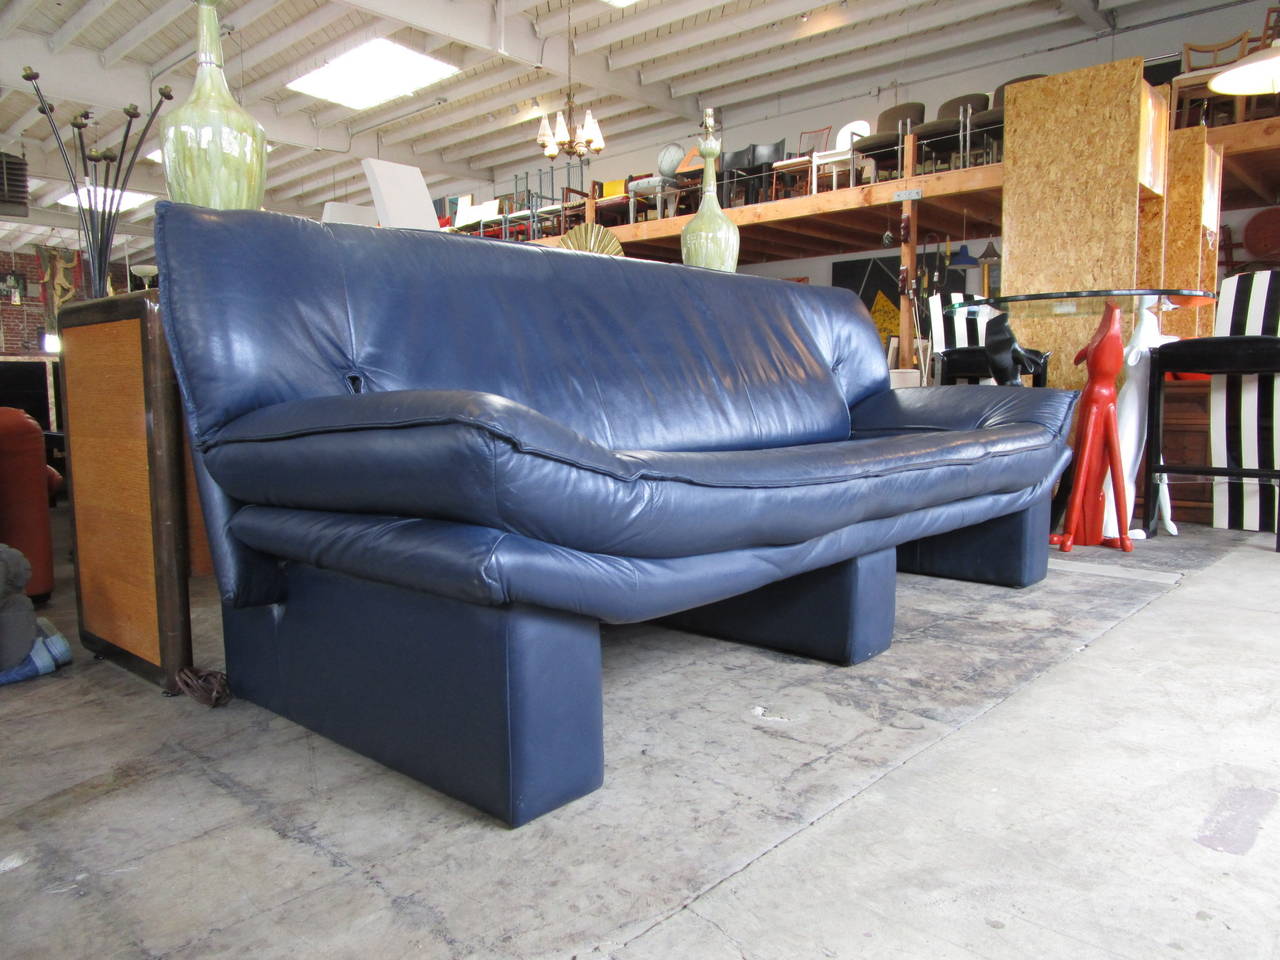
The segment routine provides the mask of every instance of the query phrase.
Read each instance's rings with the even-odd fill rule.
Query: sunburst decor
[[[614,256],[625,256],[622,245],[613,233],[599,224],[591,223],[583,223],[565,233],[561,241],[561,248],[596,253]]]

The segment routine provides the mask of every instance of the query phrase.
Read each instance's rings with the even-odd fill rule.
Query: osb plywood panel
[[[1166,204],[1164,196],[1146,195],[1141,198],[1139,209],[1139,246],[1136,279],[1138,287],[1160,288],[1164,286],[1164,250],[1166,223]]]
[[[66,380],[66,410],[69,433],[78,574],[83,615],[82,628],[154,664],[160,663],[146,422],[139,320],[66,328],[63,332],[63,367]]]
[[[1140,87],[1141,131],[1140,135],[1139,184],[1155,194],[1163,196],[1166,186],[1167,139],[1169,126],[1169,101],[1168,86],[1153,87],[1144,83]]]
[[[1065,290],[1132,287],[1136,276],[1142,93],[1141,60],[1131,58],[1019,84],[1008,90],[1006,104],[1006,142],[1003,208],[1004,261],[1002,267],[1002,293],[1011,294]]]
[[[1217,277],[1216,232],[1221,184],[1220,180],[1221,162],[1217,149],[1207,145],[1207,128],[1198,126],[1173,131],[1170,135],[1164,257],[1165,280],[1170,287],[1215,290]],[[1209,335],[1212,326],[1213,306],[1174,311],[1162,318],[1164,332],[1182,336]]]

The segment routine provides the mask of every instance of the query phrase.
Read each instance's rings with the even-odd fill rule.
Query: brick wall
[[[49,294],[41,283],[42,274],[38,255],[21,253],[9,254],[0,252],[0,275],[15,271],[24,274],[28,287],[22,291],[22,305],[13,305],[7,294],[0,298],[0,354],[21,354],[41,352],[41,335],[45,329],[47,313],[45,299]],[[116,291],[126,290],[124,264],[111,264],[112,285]],[[81,285],[76,291],[75,299],[85,299],[86,291]],[[28,289],[34,289],[34,295],[28,296]]]

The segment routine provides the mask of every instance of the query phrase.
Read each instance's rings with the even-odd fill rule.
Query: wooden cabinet
[[[69,305],[59,316],[63,349],[62,371],[73,518],[77,599],[81,639],[86,647],[176,691],[176,674],[192,662],[187,580],[193,539],[203,546],[203,525],[191,494],[177,385],[163,333],[155,290]]]
[[[1164,385],[1164,424],[1163,447],[1165,461],[1170,464],[1210,464],[1209,429],[1209,380],[1190,380],[1169,382]],[[1212,524],[1212,482],[1196,482],[1190,478],[1174,476],[1170,478],[1173,518],[1177,522]],[[1141,519],[1143,501],[1140,482],[1135,517]]]

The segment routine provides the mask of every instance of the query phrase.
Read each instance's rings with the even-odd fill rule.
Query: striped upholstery
[[[1280,406],[1280,379],[1274,374],[1213,376],[1210,399],[1210,428],[1211,466],[1218,467],[1273,470],[1280,461],[1280,428],[1276,416]],[[1231,276],[1223,282],[1219,297],[1214,331],[1216,336],[1280,336],[1280,269]],[[1234,529],[1277,531],[1277,487],[1269,481],[1230,478],[1213,484],[1213,526]]]
[[[946,351],[969,347],[980,347],[984,345],[986,324],[991,315],[990,307],[958,306],[951,312],[944,311],[944,306],[950,304],[968,304],[984,298],[977,295],[960,293],[938,294],[934,293],[928,298],[929,316],[929,328],[928,335],[933,356],[941,361],[945,359],[941,355]],[[989,385],[995,383],[992,378],[956,378]]]

